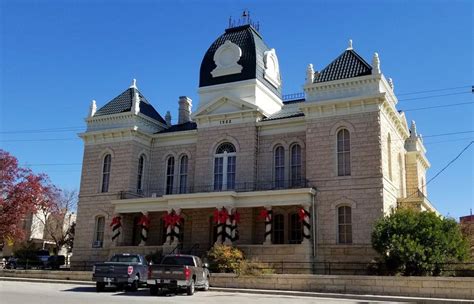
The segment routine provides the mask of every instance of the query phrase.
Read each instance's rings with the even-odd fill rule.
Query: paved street
[[[107,291],[103,293],[96,293],[95,288],[92,286],[61,284],[18,282],[0,281],[0,304],[21,304],[25,303],[46,304],[71,304],[98,303],[102,304],[109,303],[130,303],[132,299],[141,303],[183,303],[230,304],[235,303],[244,304],[250,304],[254,303],[263,304],[274,304],[283,303],[287,304],[322,303],[368,303],[367,301],[304,297],[257,294],[232,293],[224,292],[198,292],[192,297],[184,295],[174,295],[154,297],[150,296],[147,289],[142,289],[137,292],[117,292],[113,290]],[[378,300],[377,303],[383,303]]]

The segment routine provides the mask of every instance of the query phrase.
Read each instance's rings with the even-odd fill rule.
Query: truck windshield
[[[194,262],[192,257],[176,256],[168,256],[163,259],[162,264],[167,265],[183,265],[194,266]]]
[[[110,262],[127,263],[137,263],[140,261],[138,256],[128,255],[114,255],[110,260]]]

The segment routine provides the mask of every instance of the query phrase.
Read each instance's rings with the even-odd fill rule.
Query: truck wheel
[[[137,276],[135,276],[134,280],[131,284],[130,287],[130,291],[133,291],[134,292],[138,290],[139,286],[139,277]]]
[[[150,295],[155,296],[159,295],[158,294],[158,287],[157,285],[154,285],[150,286]]]
[[[105,287],[105,283],[100,282],[96,282],[96,290],[97,292],[101,292],[104,291]]]
[[[187,285],[186,291],[187,295],[193,295],[195,291],[195,287],[194,280],[191,280],[191,283],[188,287]]]
[[[208,291],[210,286],[209,281],[209,277],[207,277],[205,282],[204,284],[203,291]]]

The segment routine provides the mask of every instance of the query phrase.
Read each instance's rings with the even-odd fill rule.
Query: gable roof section
[[[327,66],[318,74],[315,75],[314,83],[318,83],[337,80],[350,78],[368,75],[370,75],[372,71],[372,67],[360,56],[354,51],[354,50],[350,49],[345,51],[338,57]]]
[[[140,98],[140,113],[141,113],[147,116],[164,124],[166,124],[165,120],[161,116],[147,100],[136,88],[129,88],[106,104],[97,111],[94,116],[102,116],[122,113],[131,111],[133,97],[135,93],[135,89],[138,93]]]

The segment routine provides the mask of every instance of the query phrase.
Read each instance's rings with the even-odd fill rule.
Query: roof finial
[[[411,121],[410,132],[410,137],[416,138],[417,137],[417,133],[416,124],[414,120]]]
[[[137,89],[136,81],[135,77],[132,81],[131,86],[130,84],[130,88],[134,88]]]
[[[312,84],[314,81],[314,71],[313,64],[310,63],[307,68],[306,73],[306,83],[308,84]]]
[[[390,86],[393,92],[394,89],[394,85],[393,80],[392,78],[388,78],[388,83]]]
[[[97,107],[95,99],[94,101],[93,99],[90,106],[89,117],[93,117],[95,114],[97,110]]]
[[[377,52],[375,52],[373,56],[372,63],[372,74],[381,74],[380,64],[380,60]]]
[[[352,50],[353,48],[353,43],[352,39],[349,39],[348,46],[347,50]]]

